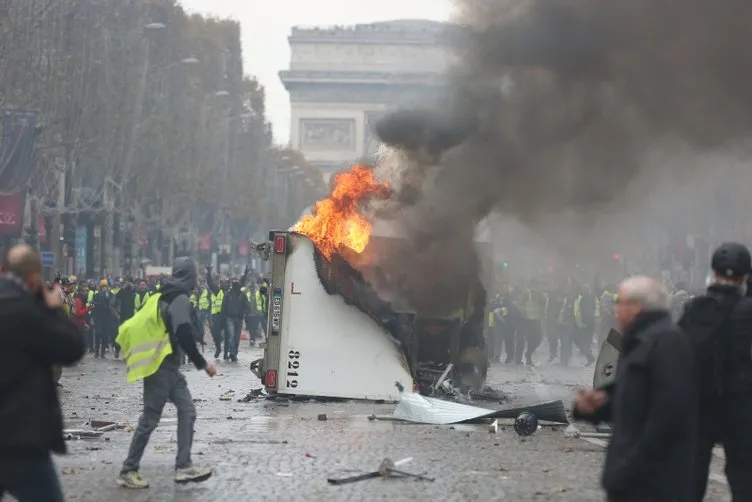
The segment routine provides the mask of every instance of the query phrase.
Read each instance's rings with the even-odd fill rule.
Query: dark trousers
[[[592,362],[594,358],[591,348],[592,338],[592,326],[578,327],[575,323],[563,328],[561,340],[561,361],[563,365],[568,365],[571,359],[573,346],[576,346],[579,350],[588,360],[588,362]]]
[[[94,352],[95,346],[95,331],[94,329],[91,325],[85,332],[87,347],[88,351],[90,352]]]
[[[61,486],[52,459],[48,456],[41,459],[33,461],[29,464],[28,469],[23,469],[23,474],[16,479],[0,483],[0,500],[7,493],[13,496],[20,502],[65,502]]]
[[[507,321],[503,328],[504,350],[506,354],[505,361],[507,363],[512,363],[515,359],[518,334],[520,331],[519,323],[515,321]]]
[[[700,405],[701,410],[698,421],[698,435],[695,448],[694,469],[692,484],[692,493],[690,498],[690,502],[702,502],[705,496],[712,457],[712,451],[718,440],[718,423],[720,422],[719,405],[716,401],[702,401]]]
[[[551,361],[558,356],[561,336],[561,325],[553,321],[546,321],[544,324],[546,338],[549,350],[549,357]]]
[[[104,326],[100,326],[100,327],[96,329],[94,338],[95,342],[94,351],[96,355],[103,356],[107,349],[114,341],[111,330]]]
[[[726,461],[725,473],[729,484],[733,501],[752,501],[752,426],[752,394],[733,394],[725,397],[722,407],[724,417],[721,438],[723,442]]]
[[[543,338],[542,325],[540,320],[524,319],[520,323],[520,327],[516,341],[515,361],[521,364],[523,355],[524,354],[527,363],[531,363],[533,353],[540,345]]]
[[[224,316],[220,314],[213,314],[211,320],[211,330],[212,338],[214,342],[215,348],[217,352],[221,351],[223,343],[224,333],[226,326],[226,322]],[[225,347],[225,351],[227,350]]]
[[[229,317],[227,320],[227,327],[225,333],[225,354],[236,356],[238,353],[240,337],[242,329],[243,322],[242,318],[235,318]]]

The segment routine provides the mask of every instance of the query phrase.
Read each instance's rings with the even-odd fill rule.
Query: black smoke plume
[[[585,228],[610,209],[640,204],[627,189],[637,180],[661,171],[680,177],[692,176],[691,168],[672,162],[661,165],[645,160],[649,152],[680,142],[697,151],[724,150],[747,140],[752,126],[752,43],[748,43],[752,19],[752,2],[741,0],[457,0],[457,62],[449,77],[449,93],[431,106],[401,110],[386,117],[376,128],[380,139],[399,153],[393,204],[378,208],[378,215],[414,239],[409,254],[377,253],[378,266],[393,273],[389,288],[400,291],[416,309],[442,309],[461,300],[456,292],[479,275],[472,242],[474,225],[494,210],[511,215],[534,229],[562,213],[575,214],[577,224]]]

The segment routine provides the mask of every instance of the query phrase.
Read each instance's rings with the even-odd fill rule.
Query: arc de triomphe
[[[289,41],[291,49],[290,69],[280,72],[280,77],[290,95],[291,111],[290,146],[301,151],[309,161],[318,166],[327,177],[358,159],[373,152],[378,145],[372,131],[373,124],[390,108],[430,96],[442,83],[442,75],[451,60],[445,35],[446,24],[422,20],[402,20],[344,27],[293,28]]]

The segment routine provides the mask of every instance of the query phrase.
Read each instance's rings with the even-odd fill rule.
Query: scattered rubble
[[[410,473],[397,469],[397,467],[412,461],[412,456],[395,462],[388,458],[383,459],[378,470],[352,476],[341,478],[328,476],[327,480],[330,484],[339,485],[351,483],[370,479],[381,478],[387,478],[400,477],[433,482],[436,478],[430,478],[423,475]]]

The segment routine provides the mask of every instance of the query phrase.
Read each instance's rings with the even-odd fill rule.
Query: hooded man
[[[118,482],[122,487],[138,489],[148,488],[149,484],[139,474],[140,462],[152,432],[157,427],[165,404],[170,400],[178,410],[177,440],[178,444],[174,478],[176,483],[201,482],[212,476],[212,469],[193,466],[191,459],[191,451],[196,414],[195,406],[184,376],[180,371],[180,351],[184,352],[198,370],[203,370],[212,378],[216,373],[215,367],[206,361],[196,347],[196,328],[192,320],[189,296],[196,286],[197,278],[197,267],[190,258],[181,257],[175,259],[172,278],[166,280],[158,293],[153,294],[136,314],[121,326],[117,341],[122,348],[126,361],[129,382],[144,379],[144,409],[132,439],[128,455],[122,467]]]
[[[233,278],[231,282],[231,287],[223,299],[222,311],[225,317],[227,326],[225,333],[225,360],[229,359],[233,362],[237,362],[237,357],[240,337],[243,322],[246,318],[250,309],[248,299],[241,287],[241,283],[239,279]]]
[[[96,328],[95,335],[95,357],[104,358],[106,350],[113,342],[117,332],[119,314],[117,311],[116,298],[110,289],[108,281],[105,279],[100,280],[100,289],[95,295],[92,301],[92,314]],[[119,350],[115,346],[115,357],[119,357]]]

